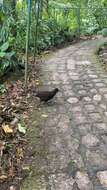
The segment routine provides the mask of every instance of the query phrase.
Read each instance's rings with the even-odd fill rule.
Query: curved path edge
[[[28,133],[31,140],[28,146],[33,148],[35,154],[31,156],[31,172],[29,176],[22,185],[22,190],[103,190],[107,189],[107,74],[96,60],[94,52],[101,40],[90,40],[73,45],[58,51],[48,60],[44,63],[40,65],[41,75],[41,79],[44,85],[43,86],[49,89],[57,87],[61,90],[51,103],[43,105],[41,105],[39,109],[33,111],[31,122],[31,128]]]

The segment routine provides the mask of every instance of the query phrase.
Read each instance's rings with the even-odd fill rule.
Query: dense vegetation
[[[82,36],[87,36],[100,35],[107,36],[107,0],[0,0],[0,79],[11,70],[12,71],[24,68],[25,70],[25,84],[27,84],[27,74],[28,52],[30,55],[32,60],[34,61],[36,56],[42,52],[42,51],[46,51],[54,47],[62,46],[66,43],[71,43]],[[4,85],[0,83],[0,189],[6,190],[6,186],[8,186],[8,183],[13,184],[13,177],[17,184],[19,183],[19,179],[23,179],[23,170],[27,169],[23,167],[23,163],[25,152],[25,146],[28,142],[26,144],[25,136],[28,122],[29,118],[29,113],[31,112],[32,106],[28,106],[28,99],[31,92],[30,90],[34,88],[35,89],[39,83],[35,69],[31,69],[29,73],[28,88],[28,97],[26,96],[23,81],[18,80],[17,82],[6,81]],[[9,189],[17,189],[12,187]],[[106,49],[107,49],[107,44],[105,45]],[[43,117],[47,117],[44,114]]]
[[[30,21],[29,40],[29,53],[34,53],[32,52],[38,53],[43,50],[46,50],[51,47],[56,46],[66,41],[72,41],[76,36],[85,35],[101,34],[102,30],[105,37],[107,33],[106,25],[107,27],[107,4],[106,0],[81,0],[83,1],[77,0],[53,0],[39,0],[27,1],[31,3],[31,13],[28,9],[28,5],[26,0],[14,0],[10,1],[6,0],[2,0],[0,4],[0,53],[0,73],[1,75],[10,68],[14,66],[19,62],[23,63],[23,56],[21,56],[25,53],[26,41],[26,32],[27,28],[28,18],[29,16]],[[28,16],[28,11],[30,15]]]

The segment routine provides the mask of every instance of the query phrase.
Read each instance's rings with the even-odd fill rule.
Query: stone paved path
[[[94,58],[93,53],[99,40],[83,42],[58,51],[47,61],[41,65],[41,77],[44,83],[47,88],[58,87],[60,92],[52,103],[41,107],[44,117],[49,116],[40,122],[40,136],[34,148],[39,150],[33,160],[33,183],[31,182],[32,176],[29,180],[29,185],[25,185],[25,189],[34,190],[103,190],[107,190],[107,75],[101,67],[99,63],[96,63],[95,56]]]

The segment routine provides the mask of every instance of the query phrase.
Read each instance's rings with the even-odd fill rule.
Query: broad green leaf
[[[20,123],[18,125],[18,129],[20,133],[26,134],[26,129],[24,125],[23,127],[21,123]]]
[[[8,49],[9,45],[9,43],[7,42],[3,44],[0,48],[1,51],[6,51]]]
[[[5,57],[6,53],[4,52],[0,52],[0,56],[1,58]]]
[[[16,53],[13,51],[12,52],[6,53],[5,57],[9,59]]]
[[[2,83],[0,86],[0,93],[5,93],[6,91],[6,89],[4,85]]]
[[[2,67],[3,69],[7,68],[10,64],[11,63],[7,60],[2,63]]]

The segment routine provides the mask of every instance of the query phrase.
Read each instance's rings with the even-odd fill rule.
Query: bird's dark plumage
[[[49,91],[40,91],[36,93],[36,97],[40,98],[40,100],[46,102],[53,98],[59,90],[58,88],[53,89],[55,90]]]

